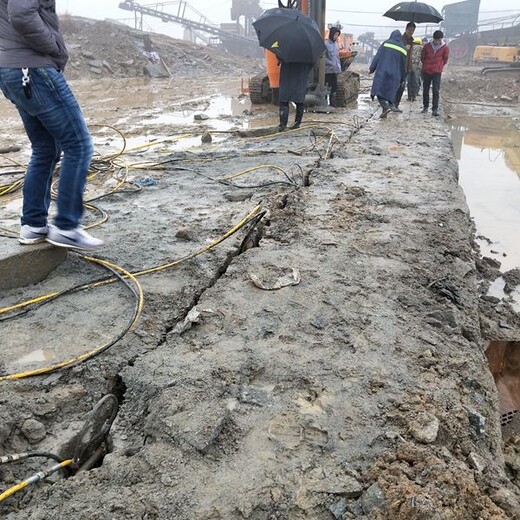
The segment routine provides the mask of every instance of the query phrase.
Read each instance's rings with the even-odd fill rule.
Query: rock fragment
[[[410,422],[409,426],[410,432],[416,440],[422,443],[429,444],[435,441],[437,437],[440,424],[439,420],[434,415],[427,413],[422,413],[417,416],[417,418]]]

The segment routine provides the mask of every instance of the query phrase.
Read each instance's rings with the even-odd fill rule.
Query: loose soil
[[[133,330],[123,334],[135,310],[135,295],[120,283],[69,292],[16,318],[0,322],[4,358],[0,363],[3,375],[67,360],[122,336],[110,350],[73,367],[27,379],[0,382],[0,446],[3,454],[40,450],[71,456],[71,441],[96,403],[109,392],[117,396],[119,407],[102,464],[66,479],[56,475],[0,503],[2,518],[148,519],[510,519],[520,512],[520,437],[503,442],[497,393],[484,353],[485,340],[518,340],[520,317],[506,303],[485,298],[484,283],[501,275],[498,267],[480,256],[474,241],[474,228],[457,176],[446,119],[466,110],[470,98],[481,113],[518,118],[518,79],[481,78],[476,70],[450,68],[445,75],[442,119],[420,114],[417,104],[403,102],[404,113],[380,121],[378,107],[368,101],[369,78],[360,66],[364,93],[359,102],[334,113],[306,114],[301,130],[271,134],[277,118],[275,106],[251,107],[239,90],[240,80],[258,65],[170,39],[168,44],[194,68],[168,67],[180,71],[172,79],[150,80],[142,77],[142,35],[108,23],[71,19],[65,23],[71,48],[109,63],[96,81],[85,79],[93,67],[75,52],[69,75],[89,123],[98,152],[86,195],[109,217],[91,232],[107,242],[99,256],[133,273],[157,267],[156,273],[139,275],[145,305]],[[40,295],[62,291],[105,277],[107,272],[72,252],[43,282],[0,294],[0,309]],[[25,162],[29,151],[15,111],[4,101],[0,147],[21,148],[0,157]],[[3,490],[50,464],[45,459],[0,465]],[[1,198],[3,241],[16,239],[20,201],[18,192]],[[234,115],[218,113],[218,100],[230,96]],[[261,214],[231,235],[235,226],[259,205]],[[100,213],[88,208],[85,223],[100,224]],[[201,143],[202,134],[211,135],[212,142]],[[196,113],[210,116],[194,122]]]

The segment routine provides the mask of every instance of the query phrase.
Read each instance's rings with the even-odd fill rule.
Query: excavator
[[[479,45],[475,47],[473,58],[474,63],[484,64],[484,67],[481,71],[481,76],[490,73],[514,71],[520,72],[520,45],[512,46]]]
[[[253,104],[271,103],[278,104],[278,98],[280,71],[277,57],[271,52],[266,49],[265,53],[266,61],[266,70],[249,79],[249,93],[250,99]],[[325,57],[323,55],[311,74],[305,102],[307,106],[316,105],[325,105],[329,90],[325,83]],[[321,32],[325,37],[325,16],[326,0],[286,0],[285,5],[282,0],[278,0],[278,7],[283,8],[298,9],[315,20]],[[360,75],[354,71],[344,70],[338,76],[338,87],[336,95],[336,105],[341,107],[358,98],[360,83]]]

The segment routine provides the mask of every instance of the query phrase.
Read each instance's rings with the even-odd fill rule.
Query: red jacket
[[[430,41],[429,43],[425,44],[422,50],[421,57],[422,67],[422,71],[428,74],[442,73],[444,67],[448,61],[449,53],[449,49],[447,45],[443,43],[442,47],[435,52]]]

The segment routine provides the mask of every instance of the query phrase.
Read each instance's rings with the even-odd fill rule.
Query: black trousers
[[[411,100],[415,100],[415,99],[419,93],[421,85],[421,77],[420,72],[417,68],[409,72],[407,76],[407,80],[408,98]]]
[[[422,71],[423,89],[423,107],[428,109],[429,103],[429,98],[430,86],[432,86],[432,92],[433,96],[432,105],[432,110],[437,111],[439,107],[440,90],[441,80],[441,73],[428,74]]]
[[[405,83],[403,82],[401,82],[397,91],[395,100],[393,104],[397,107],[398,107],[401,101],[405,88]]]
[[[337,78],[337,74],[333,73],[328,73],[330,74],[325,74],[325,83],[329,86],[331,90],[330,93],[331,95],[336,93],[337,89],[337,83],[338,85]]]

